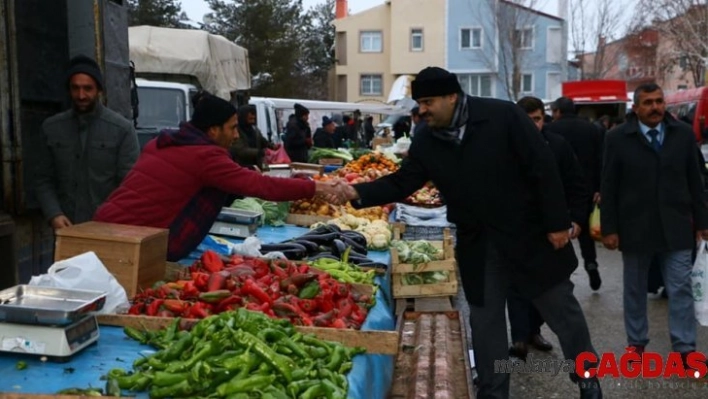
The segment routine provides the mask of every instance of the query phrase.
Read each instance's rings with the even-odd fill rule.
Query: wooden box
[[[286,217],[285,223],[307,228],[311,227],[314,223],[326,222],[334,218],[330,216],[308,215],[291,213]]]
[[[341,166],[344,164],[344,160],[340,158],[323,158],[318,161],[319,165],[330,166]]]
[[[130,299],[142,288],[148,288],[164,277],[168,242],[168,230],[156,228],[93,222],[88,222],[57,230],[56,235],[55,261],[63,260],[92,250],[125,289]]]
[[[411,264],[401,263],[399,259],[397,250],[392,247],[391,253],[393,298],[414,298],[440,296],[454,296],[458,293],[457,270],[457,265],[454,256],[454,251],[451,234],[449,229],[444,229],[444,241],[431,241],[432,244],[443,250],[444,259],[421,264]],[[403,279],[406,274],[413,273],[433,272],[436,271],[447,271],[449,280],[431,284],[404,285]],[[394,225],[394,239],[400,239],[402,226]]]

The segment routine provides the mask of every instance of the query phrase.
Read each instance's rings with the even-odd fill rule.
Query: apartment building
[[[333,100],[356,102],[385,102],[392,84],[399,76],[413,76],[420,70],[428,66],[442,66],[458,74],[463,90],[472,95],[510,99],[517,99],[524,95],[533,95],[543,98],[554,98],[560,95],[560,83],[566,79],[564,20],[560,18],[523,7],[505,0],[388,0],[385,4],[353,15],[346,15],[341,9],[335,22],[337,63]],[[346,1],[338,0],[337,7],[346,7]]]

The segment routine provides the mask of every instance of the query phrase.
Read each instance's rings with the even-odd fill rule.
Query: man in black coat
[[[314,147],[319,148],[329,148],[331,149],[336,148],[334,143],[333,136],[336,127],[334,122],[327,116],[323,116],[322,127],[317,129],[313,137]]]
[[[313,143],[311,129],[308,122],[309,116],[309,110],[300,104],[294,104],[295,116],[294,120],[288,122],[285,135],[284,142],[285,148],[288,155],[292,162],[308,163],[308,150],[312,147]]]
[[[628,115],[626,123],[608,132],[606,137],[602,189],[601,226],[604,244],[608,249],[621,249],[624,267],[624,317],[628,344],[641,353],[648,343],[647,296],[648,273],[653,260],[657,261],[662,270],[669,303],[669,328],[673,350],[682,354],[684,358],[696,349],[696,325],[691,283],[692,261],[692,250],[696,245],[696,230],[703,239],[708,239],[708,209],[703,194],[702,166],[696,148],[695,137],[690,126],[678,121],[666,112],[662,88],[653,83],[639,86],[634,93],[633,112]]]
[[[457,225],[456,255],[465,292],[470,305],[473,346],[479,379],[477,398],[509,398],[509,373],[495,373],[494,362],[508,359],[508,345],[505,313],[507,292],[512,282],[537,308],[550,327],[558,335],[566,359],[574,359],[583,351],[594,352],[583,313],[573,293],[569,276],[577,266],[577,259],[570,243],[569,231],[571,223],[558,170],[552,153],[531,121],[518,106],[510,102],[466,96],[462,91],[456,76],[441,68],[430,67],[421,71],[412,83],[412,93],[427,124],[417,134],[399,171],[370,183],[342,187],[348,198],[361,208],[403,200],[431,180],[446,198],[449,221]],[[597,380],[581,380],[581,398],[599,398],[602,394]],[[570,377],[577,381],[578,377],[573,373]]]
[[[582,230],[578,239],[584,261],[584,266],[589,278],[590,285],[593,290],[599,290],[601,282],[596,255],[596,244],[589,234],[589,218],[595,205],[600,199],[600,180],[602,164],[602,136],[598,128],[590,122],[579,117],[575,111],[575,106],[572,100],[566,97],[559,97],[551,106],[554,122],[548,125],[548,130],[560,135],[570,143],[583,169],[587,184],[593,195],[586,204],[586,214],[581,225]]]
[[[266,149],[274,149],[275,146],[268,142],[256,125],[256,106],[248,104],[238,108],[238,122],[239,138],[235,140],[229,150],[234,160],[242,166],[250,168],[255,167],[262,170],[265,168],[265,157]]]
[[[535,124],[544,140],[553,153],[559,170],[572,224],[571,239],[577,238],[581,230],[581,224],[586,212],[585,208],[590,196],[581,167],[570,144],[562,137],[547,130],[544,125],[544,104],[540,99],[533,97],[525,97],[516,102]],[[529,344],[541,351],[551,351],[552,345],[541,336],[540,328],[544,322],[540,314],[530,301],[519,294],[513,286],[507,299],[508,312],[513,346],[510,349],[510,354],[525,360],[528,350],[527,345]]]

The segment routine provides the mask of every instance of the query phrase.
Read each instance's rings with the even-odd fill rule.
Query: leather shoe
[[[599,381],[596,379],[590,379],[586,380],[579,381],[580,391],[580,399],[602,399],[603,397],[602,390]]]
[[[514,342],[512,346],[509,349],[509,355],[513,357],[515,357],[521,360],[526,361],[528,352],[528,348],[526,343],[522,342]]]
[[[545,339],[541,334],[534,334],[529,340],[529,344],[530,344],[536,349],[540,351],[551,351],[553,348],[552,344],[546,340]]]
[[[601,287],[601,283],[602,283],[598,268],[598,264],[595,262],[590,262],[585,264],[585,268],[589,278],[590,286],[593,291],[597,291]]]

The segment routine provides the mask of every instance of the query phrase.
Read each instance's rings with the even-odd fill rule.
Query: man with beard
[[[661,270],[668,298],[669,328],[673,351],[681,353],[685,366],[688,355],[696,350],[696,323],[691,282],[692,252],[698,238],[708,239],[708,208],[704,199],[702,175],[704,168],[691,126],[678,121],[667,112],[662,88],[654,83],[640,85],[634,92],[634,103],[625,123],[606,133],[601,192],[602,196],[601,227],[605,248],[622,250],[624,319],[628,344],[641,354],[648,343],[647,296],[648,275],[652,262],[656,262]]]
[[[49,118],[43,123],[37,157],[35,192],[44,215],[55,230],[91,220],[97,208],[121,182],[131,169],[139,154],[139,146],[136,134],[130,121],[113,111],[103,106],[99,99],[103,88],[103,78],[97,62],[86,56],[80,55],[72,58],[67,74],[67,85],[72,103],[71,109]]]
[[[251,168],[255,166],[262,171],[266,165],[264,161],[266,149],[273,147],[264,137],[256,125],[256,107],[250,104],[239,107],[238,112],[238,120],[239,138],[233,142],[230,151],[234,160],[242,166]]]
[[[577,266],[577,259],[570,243],[571,220],[568,213],[561,181],[555,159],[533,123],[519,107],[510,102],[464,95],[455,75],[441,68],[429,67],[421,71],[412,83],[412,94],[426,123],[413,140],[408,154],[398,171],[373,182],[351,186],[339,183],[349,200],[359,208],[401,201],[431,180],[446,199],[449,221],[457,225],[456,256],[465,293],[470,304],[472,340],[479,381],[478,399],[509,398],[509,374],[495,372],[495,362],[508,359],[508,345],[505,308],[508,289],[512,283],[527,298],[531,300],[549,326],[558,336],[566,359],[574,359],[582,352],[594,352],[583,312],[575,296],[569,276]],[[574,371],[570,377],[579,384],[582,399],[601,398],[602,394],[598,380],[580,380]]]

